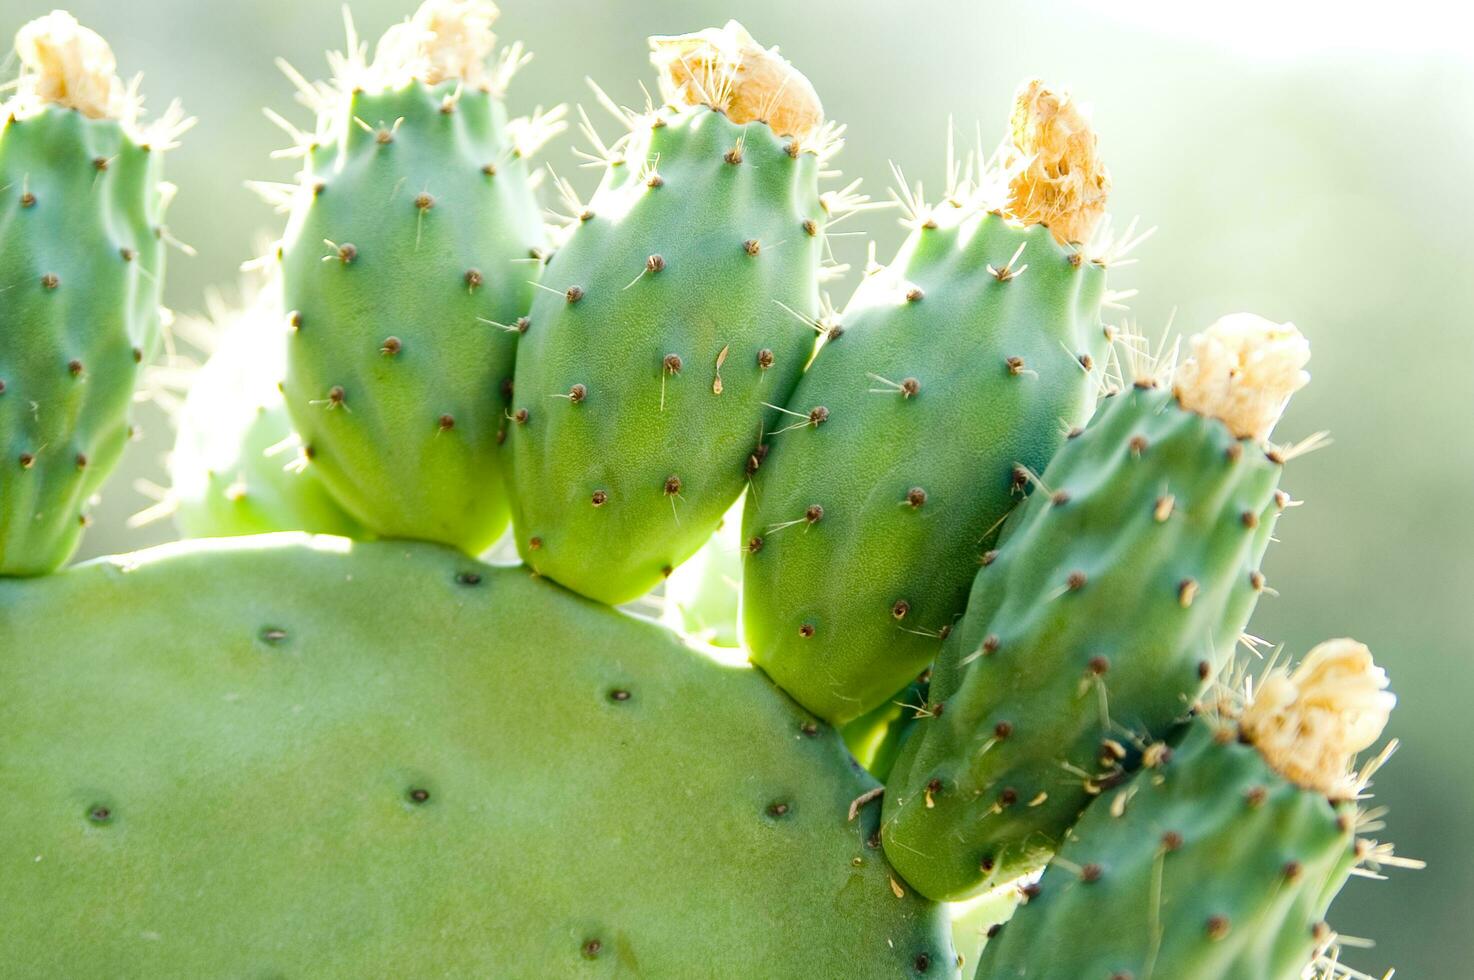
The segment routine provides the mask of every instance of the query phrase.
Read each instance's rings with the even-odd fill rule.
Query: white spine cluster
[[[812,83],[774,49],[763,48],[735,19],[722,28],[710,28],[688,35],[650,37],[652,63],[658,70],[662,98],[674,105],[707,105],[725,112],[734,123],[765,122],[778,134],[790,136],[802,142],[819,137],[824,125],[823,107]]]
[[[1176,370],[1174,391],[1183,408],[1222,420],[1237,437],[1265,441],[1285,409],[1292,394],[1309,382],[1309,375],[1303,369],[1310,356],[1309,343],[1292,324],[1277,324],[1253,314],[1241,313],[1224,316],[1205,331],[1189,339],[1190,355]]]
[[[1339,799],[1356,797],[1364,787],[1362,778],[1352,769],[1357,754],[1380,738],[1396,700],[1384,671],[1374,663],[1368,647],[1351,639],[1335,639],[1318,644],[1294,670],[1275,668],[1264,678],[1240,717],[1240,731],[1276,770],[1295,783]]]

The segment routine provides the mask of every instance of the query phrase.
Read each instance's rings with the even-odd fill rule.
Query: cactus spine
[[[1042,469],[1064,439],[1064,430],[1089,416],[1107,343],[1099,313],[1105,294],[1104,262],[1087,260],[1081,245],[1102,213],[1108,179],[1096,153],[1095,138],[1076,104],[1034,82],[1022,88],[996,173],[975,159],[979,175],[963,181],[949,159],[949,189],[942,204],[928,207],[917,190],[902,188],[911,233],[889,267],[873,267],[845,310],[842,333],[832,333],[789,402],[790,415],[825,405],[827,423],[774,434],[747,503],[744,626],[754,661],[800,702],[832,722],[843,723],[876,707],[930,663],[964,607],[979,555],[991,547],[999,524],[1019,498],[1018,472]]]
[[[334,83],[312,85],[297,77],[303,100],[319,112],[316,132],[298,135],[305,165],[299,185],[264,189],[292,212],[282,245],[282,279],[290,329],[285,398],[312,465],[344,509],[378,535],[442,541],[473,553],[490,544],[507,524],[507,506],[497,448],[514,357],[516,320],[525,312],[540,266],[544,237],[524,158],[558,128],[557,112],[511,124],[501,100],[506,84],[524,57],[516,44],[488,64],[496,39],[489,28],[497,9],[485,0],[428,0],[412,19],[386,32],[371,63],[350,30],[349,53],[337,59]]]
[[[774,52],[762,49],[734,22],[721,31],[652,41],[667,105],[626,119],[632,131],[603,154],[606,176],[587,206],[570,200],[574,227],[550,263],[519,344],[509,449],[515,476],[513,502],[517,547],[530,568],[601,602],[620,603],[642,595],[702,546],[745,486],[745,470],[765,427],[771,428],[812,350],[814,335],[801,321],[816,316],[825,226],[844,198],[821,202],[818,171],[837,144],[808,82]],[[822,425],[822,419],[784,417],[784,423]]]
[[[42,575],[64,564],[76,548],[87,521],[86,506],[119,460],[130,431],[129,411],[144,362],[157,351],[160,332],[160,298],[166,241],[162,215],[173,190],[160,182],[162,154],[188,125],[176,104],[149,128],[140,124],[141,98],[118,78],[113,54],[103,39],[60,10],[22,27],[15,41],[22,65],[17,92],[0,110],[0,278],[5,293],[0,310],[0,575]]]
[[[1394,701],[1365,647],[1347,639],[1318,645],[1295,672],[1272,669],[1242,711],[1218,701],[1185,726],[1169,746],[1157,742],[1148,751],[1148,765],[1135,778],[1094,801],[1038,883],[1027,888],[1027,903],[983,951],[975,978],[1170,977],[1185,980],[1294,980],[1303,976],[1313,959],[1324,959],[1336,936],[1324,920],[1329,903],[1360,864],[1418,866],[1393,855],[1389,847],[1356,835],[1370,822],[1355,804],[1382,755],[1358,773],[1350,767],[1356,753],[1378,739]],[[1060,942],[1060,936],[1089,934],[1090,942]]]
[[[887,854],[912,884],[935,899],[964,897],[1040,866],[1094,793],[1118,780],[1136,762],[1130,738],[1162,738],[1231,656],[1264,584],[1259,564],[1286,496],[1277,489],[1283,459],[1261,444],[1291,393],[1303,383],[1308,347],[1295,329],[1242,315],[1224,318],[1198,338],[1171,391],[1144,377],[1106,401],[1091,423],[1060,451],[977,575],[966,615],[943,650],[933,674],[928,715],[901,751],[885,802]]]

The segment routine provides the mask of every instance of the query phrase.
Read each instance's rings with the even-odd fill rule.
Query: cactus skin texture
[[[703,545],[746,485],[745,463],[778,413],[764,404],[784,405],[813,348],[814,333],[778,304],[810,317],[817,313],[824,212],[817,189],[819,157],[757,122],[738,125],[709,107],[663,108],[632,135],[623,162],[611,166],[575,230],[551,260],[532,308],[530,330],[519,340],[513,418],[508,441],[514,477],[513,516],[519,552],[531,568],[584,595],[613,605],[641,596]]]
[[[1239,743],[1232,733],[1201,718],[1192,721],[1165,765],[1147,770],[1092,803],[1024,906],[981,953],[976,979],[1128,977],[1185,980],[1293,980],[1300,978],[1326,931],[1323,921],[1328,906],[1357,863],[1352,803],[1331,803],[1325,795],[1299,787],[1276,772],[1253,746]],[[1061,942],[1063,936],[1089,935],[1089,942]]]
[[[6,969],[16,975],[259,976],[567,976],[579,973],[662,976],[956,976],[945,910],[898,886],[876,842],[878,806],[848,822],[848,803],[874,783],[850,767],[838,736],[780,693],[756,670],[709,661],[663,628],[584,601],[518,570],[491,568],[431,544],[279,536],[182,544],[29,582],[0,582],[0,857]],[[127,881],[126,900],[101,900]]]
[[[1105,270],[1055,242],[1044,225],[1021,229],[990,213],[949,227],[917,226],[889,269],[866,279],[847,308],[842,337],[824,345],[788,404],[791,411],[827,406],[827,422],[770,436],[768,456],[755,477],[743,527],[750,549],[745,561],[744,632],[755,662],[807,708],[837,725],[870,711],[931,663],[964,607],[981,552],[990,547],[998,526],[1018,499],[1017,464],[1040,471],[1064,440],[1065,426],[1088,418],[1099,382],[1086,367],[1101,359],[1108,344],[1100,319]],[[1022,275],[1001,274],[1022,244]]]
[[[885,800],[886,853],[911,884],[934,899],[961,898],[1034,869],[1046,860],[1093,793],[1121,778],[1135,755],[1120,743],[1125,731],[1147,740],[1164,736],[1232,655],[1264,583],[1258,567],[1286,498],[1276,490],[1282,468],[1254,441],[1236,439],[1220,421],[1181,409],[1169,390],[1137,386],[1110,397],[1084,431],[1064,445],[1024,507],[1010,521],[1000,548],[978,572],[966,615],[945,646],[933,673],[928,716],[902,749]]]
[[[116,120],[86,118],[82,113],[53,105],[23,118],[11,116],[0,124],[0,280],[7,288],[0,307],[0,477],[0,576],[42,575],[63,565],[76,549],[86,522],[86,506],[119,460],[129,434],[129,413],[142,362],[157,350],[165,244],[159,232],[166,198],[160,186],[161,152],[139,142]]]
[[[283,291],[293,330],[288,346],[286,404],[321,479],[347,511],[378,535],[439,541],[476,554],[505,529],[508,513],[497,445],[514,357],[515,334],[482,321],[511,325],[526,310],[540,265],[531,256],[545,236],[526,170],[508,134],[505,108],[493,93],[448,81],[432,86],[415,81],[391,91],[353,91],[329,142],[313,146],[283,244]]]
[[[285,370],[286,334],[279,304],[262,297],[224,323],[218,346],[194,380],[179,417],[179,428],[169,465],[177,526],[186,537],[219,537],[297,530],[362,538],[368,532],[336,503],[311,467],[304,466],[279,387]]]

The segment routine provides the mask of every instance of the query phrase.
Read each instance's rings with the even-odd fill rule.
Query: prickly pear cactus
[[[606,174],[588,206],[556,179],[574,213],[563,231],[544,229],[524,157],[560,124],[559,110],[511,123],[500,100],[520,47],[494,61],[490,0],[429,0],[369,53],[352,32],[329,84],[297,83],[319,123],[300,137],[301,182],[259,188],[291,214],[284,242],[261,262],[275,287],[228,315],[181,408],[168,505],[194,540],[50,574],[74,548],[82,505],[117,458],[139,369],[157,343],[163,200],[156,169],[179,114],[145,136],[104,42],[58,12],[21,31],[22,76],[0,133],[0,587],[0,943],[5,976],[945,977],[1289,980],[1346,975],[1326,908],[1356,865],[1401,866],[1358,806],[1377,761],[1353,771],[1353,758],[1379,738],[1393,700],[1364,646],[1336,640],[1247,684],[1236,648],[1260,592],[1284,463],[1316,440],[1280,449],[1267,441],[1309,354],[1295,329],[1241,314],[1209,328],[1179,368],[1102,323],[1105,267],[1130,241],[1096,234],[1109,183],[1077,105],[1036,81],[1023,87],[1001,156],[949,167],[947,199],[933,210],[903,192],[912,234],[891,266],[875,266],[840,316],[819,293],[833,222],[864,205],[853,188],[821,197],[817,184],[838,138],[807,79],[737,25],[652,40],[664,103],[619,115],[631,132],[593,155]],[[476,561],[512,517],[520,564]]]
[[[1297,331],[1245,315],[1222,320],[1198,339],[1173,388],[1159,387],[1147,376],[1105,402],[1095,418],[1056,455],[996,551],[985,556],[964,618],[937,662],[924,723],[901,751],[886,800],[886,837],[891,858],[914,885],[935,898],[963,897],[1039,867],[1093,795],[1120,778],[1135,756],[1122,732],[1155,739],[1165,734],[1231,657],[1265,582],[1259,564],[1287,497],[1278,490],[1282,458],[1261,443],[1291,393],[1303,383],[1308,347]]]
[[[848,803],[874,783],[850,767],[838,736],[783,696],[754,669],[710,662],[663,628],[601,607],[512,569],[494,569],[432,545],[286,536],[188,544],[119,561],[101,561],[35,583],[0,583],[0,840],[7,971],[34,976],[402,975],[407,976],[730,975],[723,963],[758,977],[947,975],[953,964],[945,912],[899,883],[878,846],[876,812],[848,821]],[[127,880],[127,900],[98,902]]]
[[[1019,498],[1018,472],[1043,469],[1071,426],[1085,422],[1096,395],[1108,337],[1100,316],[1105,290],[1104,263],[1080,245],[1103,208],[1107,180],[1090,132],[1074,104],[1033,82],[1021,89],[1003,161],[1027,158],[1033,166],[991,173],[980,158],[971,164],[984,172],[963,181],[949,161],[949,189],[941,205],[929,206],[911,189],[904,196],[911,233],[890,266],[872,268],[787,405],[790,416],[825,406],[823,426],[789,426],[766,438],[767,457],[755,475],[746,513],[744,632],[754,660],[794,697],[821,716],[840,724],[873,709],[930,663],[964,607],[980,554],[991,548],[999,525]]]
[[[1331,900],[1358,865],[1414,865],[1358,832],[1371,822],[1355,803],[1377,762],[1356,773],[1349,767],[1354,755],[1378,739],[1393,702],[1384,675],[1361,644],[1342,639],[1320,645],[1294,672],[1271,670],[1245,709],[1215,703],[1167,744],[1151,746],[1148,767],[1132,780],[1095,800],[1039,882],[1026,888],[1026,905],[987,947],[976,969],[978,980],[1033,977],[1170,977],[1185,980],[1243,980],[1299,976],[1336,938],[1323,919]],[[1089,931],[1091,943],[1061,943],[1057,937]]]
[[[290,338],[284,397],[311,464],[345,510],[378,535],[436,540],[475,554],[505,529],[508,513],[497,447],[514,357],[517,321],[525,311],[539,272],[545,237],[524,158],[558,127],[556,113],[511,124],[500,97],[512,73],[525,59],[515,44],[489,65],[495,42],[490,26],[497,9],[485,0],[428,0],[411,20],[386,32],[371,63],[354,36],[331,84],[299,82],[303,99],[319,113],[315,132],[296,135],[305,164],[299,185],[262,188],[291,212],[280,261]]]
[[[71,556],[87,523],[87,504],[117,463],[130,434],[129,412],[144,362],[156,352],[160,333],[160,298],[166,242],[162,213],[173,190],[161,183],[162,154],[188,125],[176,105],[149,128],[140,124],[140,97],[120,80],[107,42],[60,10],[23,27],[15,41],[22,69],[14,96],[0,108],[0,410],[0,575],[36,575],[55,570]]]
[[[763,430],[798,422],[780,411],[813,350],[815,334],[804,322],[816,316],[825,226],[831,218],[818,191],[819,173],[835,142],[808,80],[733,24],[723,30],[652,42],[667,105],[627,119],[632,131],[607,152],[605,179],[586,207],[573,201],[575,226],[550,263],[519,344],[508,447],[514,476],[513,508],[518,550],[530,568],[590,597],[615,604],[643,595],[701,547],[743,488]]]
[[[301,443],[292,428],[280,389],[286,368],[286,332],[279,294],[273,284],[239,309],[222,308],[208,330],[214,351],[194,378],[179,415],[178,433],[169,464],[174,519],[185,537],[218,537],[297,530],[363,538],[370,534],[338,505],[318,478],[318,469],[308,466]]]

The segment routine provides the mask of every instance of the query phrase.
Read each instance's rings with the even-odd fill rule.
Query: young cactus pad
[[[599,601],[618,603],[643,595],[704,544],[746,484],[745,468],[765,429],[771,429],[812,351],[816,335],[802,320],[816,317],[827,212],[817,186],[831,133],[819,124],[813,90],[773,51],[762,50],[734,23],[721,32],[652,42],[670,103],[628,120],[632,131],[607,152],[604,181],[586,206],[572,201],[574,226],[549,265],[519,345],[509,445],[514,476],[513,511],[518,550],[534,570]],[[776,129],[763,120],[802,122],[803,129]],[[750,115],[758,102],[774,106],[772,116]],[[685,82],[672,81],[675,69],[697,73]]]
[[[841,740],[750,668],[717,665],[661,627],[585,601],[519,570],[491,568],[434,545],[284,535],[187,544],[86,566],[35,582],[0,582],[0,860],[7,971],[26,976],[569,976],[584,970],[662,976],[945,976],[954,970],[946,912],[900,884],[877,845],[877,808],[848,821],[849,802],[875,784],[849,766]]]
[[[789,418],[825,405],[828,418],[821,427],[793,425],[767,437],[767,457],[755,474],[745,517],[744,633],[754,661],[808,709],[838,724],[870,711],[931,663],[964,607],[980,554],[992,547],[998,526],[1019,499],[1017,472],[1042,469],[1064,440],[1066,430],[1089,417],[1108,340],[1100,316],[1105,290],[1104,266],[1057,242],[1027,206],[1033,187],[997,195],[1006,175],[985,172],[978,187],[951,187],[943,203],[931,208],[908,193],[910,235],[889,267],[873,269],[843,312],[843,332],[830,335],[788,403]],[[1071,115],[1090,150],[1054,161],[1055,169],[1099,169],[1093,137],[1071,102]],[[1026,128],[1010,137],[1034,145],[1048,140]],[[1032,215],[1034,224],[1003,217],[1001,206]],[[1041,98],[1036,82],[1020,91],[1020,103]],[[1064,125],[1058,113],[1037,122],[1046,128]]]
[[[966,615],[943,649],[933,674],[928,715],[900,752],[885,799],[887,854],[913,885],[936,899],[963,897],[1038,868],[1095,792],[1119,780],[1135,761],[1131,739],[1163,737],[1233,653],[1265,582],[1259,565],[1287,496],[1277,490],[1283,463],[1259,441],[1268,430],[1264,412],[1239,411],[1241,403],[1273,404],[1273,418],[1305,377],[1301,369],[1309,350],[1297,331],[1256,318],[1229,317],[1194,342],[1199,360],[1183,365],[1175,392],[1142,380],[1106,400],[1094,419],[1062,448],[977,574]],[[1190,404],[1222,413],[1216,418],[1185,407]],[[1253,386],[1257,400],[1234,390]],[[1219,355],[1242,341],[1232,357]]]
[[[1331,902],[1357,865],[1414,865],[1372,841],[1356,837],[1363,818],[1354,801],[1365,787],[1367,773],[1351,770],[1355,754],[1378,739],[1394,701],[1365,647],[1348,639],[1318,645],[1295,672],[1274,670],[1242,714],[1208,712],[1189,723],[1170,748],[1159,743],[1149,750],[1150,767],[1093,802],[1038,884],[1026,888],[1027,902],[982,953],[975,978],[1171,977],[1175,980],[1298,980],[1336,938],[1323,919]],[[1088,934],[1090,942],[1061,942],[1059,937]]]
[[[117,463],[130,433],[129,413],[142,365],[159,346],[160,300],[166,239],[161,220],[171,190],[160,182],[162,153],[186,124],[175,108],[146,130],[139,124],[139,96],[118,79],[112,53],[102,38],[59,11],[23,26],[15,40],[22,70],[14,96],[0,108],[0,400],[0,576],[44,574],[62,565],[75,550],[87,521],[86,506]]]
[[[322,480],[346,510],[376,534],[440,541],[473,553],[490,544],[506,526],[508,511],[497,449],[516,344],[515,323],[526,310],[540,269],[544,232],[524,158],[556,125],[556,113],[537,124],[509,123],[500,95],[522,57],[516,45],[491,66],[493,6],[483,0],[428,0],[410,21],[386,33],[371,64],[354,38],[332,84],[298,83],[319,116],[315,134],[298,134],[305,165],[299,186],[265,188],[292,212],[280,254],[289,337],[285,394],[289,413]]]
[[[337,504],[318,478],[318,469],[307,466],[301,444],[292,429],[279,387],[286,368],[286,327],[277,290],[268,289],[239,309],[222,309],[209,329],[216,347],[193,381],[178,418],[178,432],[169,467],[175,521],[186,537],[217,537],[297,530],[365,537],[369,534]]]

